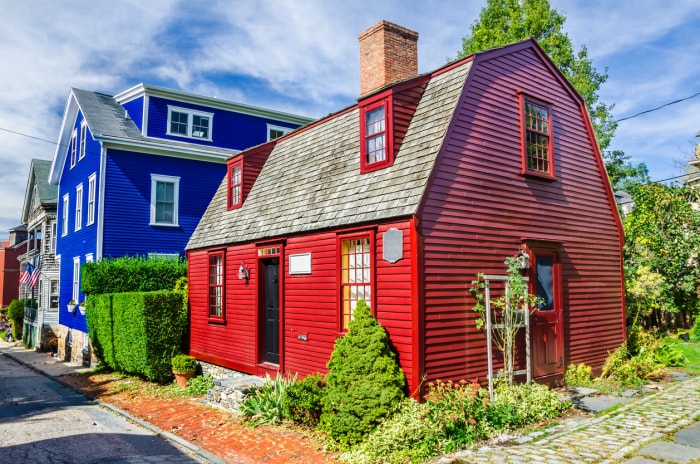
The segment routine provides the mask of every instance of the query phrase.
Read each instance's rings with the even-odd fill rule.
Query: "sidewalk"
[[[587,463],[648,464],[667,463],[700,464],[700,413],[700,375],[670,384],[663,390],[613,408],[595,417],[578,422],[572,427],[556,426],[519,437],[514,445],[488,446],[439,458],[432,462],[441,464],[486,463],[513,463],[582,464]],[[59,361],[42,353],[27,350],[19,346],[0,341],[0,353],[60,381],[60,376],[90,371],[82,366]],[[206,450],[184,439],[131,416],[128,412],[108,404],[100,404],[151,430],[156,434],[184,446],[204,461],[216,463],[231,462],[284,462],[281,455],[268,459],[239,459],[232,450],[212,449]],[[294,462],[323,462],[322,453],[313,458],[306,456]],[[232,441],[222,440],[221,446],[225,446]],[[240,437],[229,437],[229,440],[240,441]],[[224,461],[212,453],[225,457]],[[254,440],[248,446],[257,446]]]

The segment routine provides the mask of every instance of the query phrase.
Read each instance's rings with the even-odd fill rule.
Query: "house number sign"
[[[403,232],[395,228],[392,228],[383,233],[383,259],[393,264],[397,262],[403,258]]]

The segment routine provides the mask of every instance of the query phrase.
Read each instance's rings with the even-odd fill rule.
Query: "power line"
[[[643,111],[639,113],[624,118],[618,119],[614,121],[616,123],[634,118],[635,118],[641,115],[656,111],[665,107],[681,102],[685,101],[698,96],[700,92],[693,94],[693,95],[664,104],[656,108],[651,109]]]
[[[34,136],[19,132],[0,127],[0,130],[18,135],[48,143],[54,145],[58,145],[55,141],[51,141]]]

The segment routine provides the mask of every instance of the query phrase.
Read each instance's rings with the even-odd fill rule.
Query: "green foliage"
[[[487,394],[481,391],[480,386],[476,383],[470,383],[463,380],[457,383],[439,381],[429,383],[425,399],[427,407],[426,419],[437,427],[444,442],[445,451],[450,452],[461,449],[475,441],[488,437],[487,412]]]
[[[591,375],[592,371],[591,367],[582,363],[578,365],[572,363],[567,367],[564,379],[565,386],[590,386],[592,383],[592,379]]]
[[[187,394],[195,396],[204,395],[210,390],[214,389],[214,381],[212,375],[207,374],[200,376],[196,376],[188,380],[186,388]]]
[[[620,150],[606,151],[604,154],[606,169],[614,191],[621,190],[630,191],[638,186],[649,183],[651,181],[646,164],[644,162],[635,165],[630,162],[631,157]]]
[[[272,379],[267,376],[263,386],[251,388],[246,397],[240,404],[240,410],[248,421],[255,425],[277,424],[288,417],[287,409],[285,401],[286,391],[289,386],[294,382],[295,378],[283,377],[279,377]]]
[[[700,342],[700,315],[696,315],[694,322],[694,325],[690,333],[691,340],[694,342]]]
[[[492,427],[498,430],[511,430],[529,424],[540,422],[558,416],[563,412],[571,407],[571,403],[562,401],[556,392],[552,391],[545,385],[538,384],[533,382],[515,385],[504,382],[499,382],[494,391],[494,401],[488,404],[487,416]]]
[[[410,398],[405,398],[391,417],[384,421],[370,434],[368,438],[351,451],[344,453],[340,456],[341,460],[353,464],[389,463],[402,464],[409,462],[422,462],[440,453],[442,449],[440,431],[434,422],[425,420],[429,407]]]
[[[285,396],[286,394],[285,403],[288,411],[288,415],[291,420],[297,423],[309,426],[314,427],[318,424],[322,410],[322,399],[325,394],[325,383],[323,377],[319,372],[308,376],[300,381],[293,382],[286,387]]]
[[[161,382],[171,378],[171,359],[174,354],[181,352],[188,321],[188,311],[185,297],[181,292],[165,291],[142,293],[120,293],[108,295],[88,295],[86,316],[90,340],[97,358],[114,370],[141,374],[149,379]]]
[[[198,365],[198,361],[193,357],[189,355],[183,354],[179,354],[171,358],[171,363],[172,371],[178,373],[187,372],[191,372],[196,370]]]
[[[326,393],[322,400],[323,408],[319,426],[332,438],[344,446],[355,444],[363,440],[405,396],[406,381],[403,373],[390,346],[387,334],[372,315],[370,309],[362,299],[355,308],[347,335],[336,340],[335,346],[328,365],[329,372],[326,378]]]
[[[86,263],[82,266],[82,291],[86,294],[96,294],[130,292],[146,292],[162,290],[171,290],[177,286],[182,287],[181,279],[187,277],[187,262],[181,259],[131,257],[127,256],[113,259],[104,259],[96,262]]]
[[[22,339],[23,331],[24,309],[25,307],[36,308],[36,302],[32,299],[13,299],[10,303],[7,309],[7,316],[12,322],[12,335],[15,341]]]
[[[700,192],[684,186],[666,186],[659,184],[648,184],[637,188],[630,192],[636,205],[624,219],[625,238],[624,255],[625,276],[628,283],[626,295],[629,310],[628,321],[639,321],[647,326],[662,326],[667,315],[681,310],[697,316],[700,302],[697,290],[697,283],[700,278],[700,267],[697,262],[700,257],[700,212],[692,205],[700,202]]]

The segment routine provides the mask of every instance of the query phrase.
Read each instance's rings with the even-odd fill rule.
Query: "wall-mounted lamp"
[[[249,278],[249,273],[248,266],[244,266],[243,262],[242,264],[241,262],[238,272],[238,276],[239,280],[246,280],[246,282]]]
[[[530,258],[529,254],[528,254],[522,250],[520,250],[516,257],[518,266],[519,269],[524,270],[525,270],[530,268]]]

